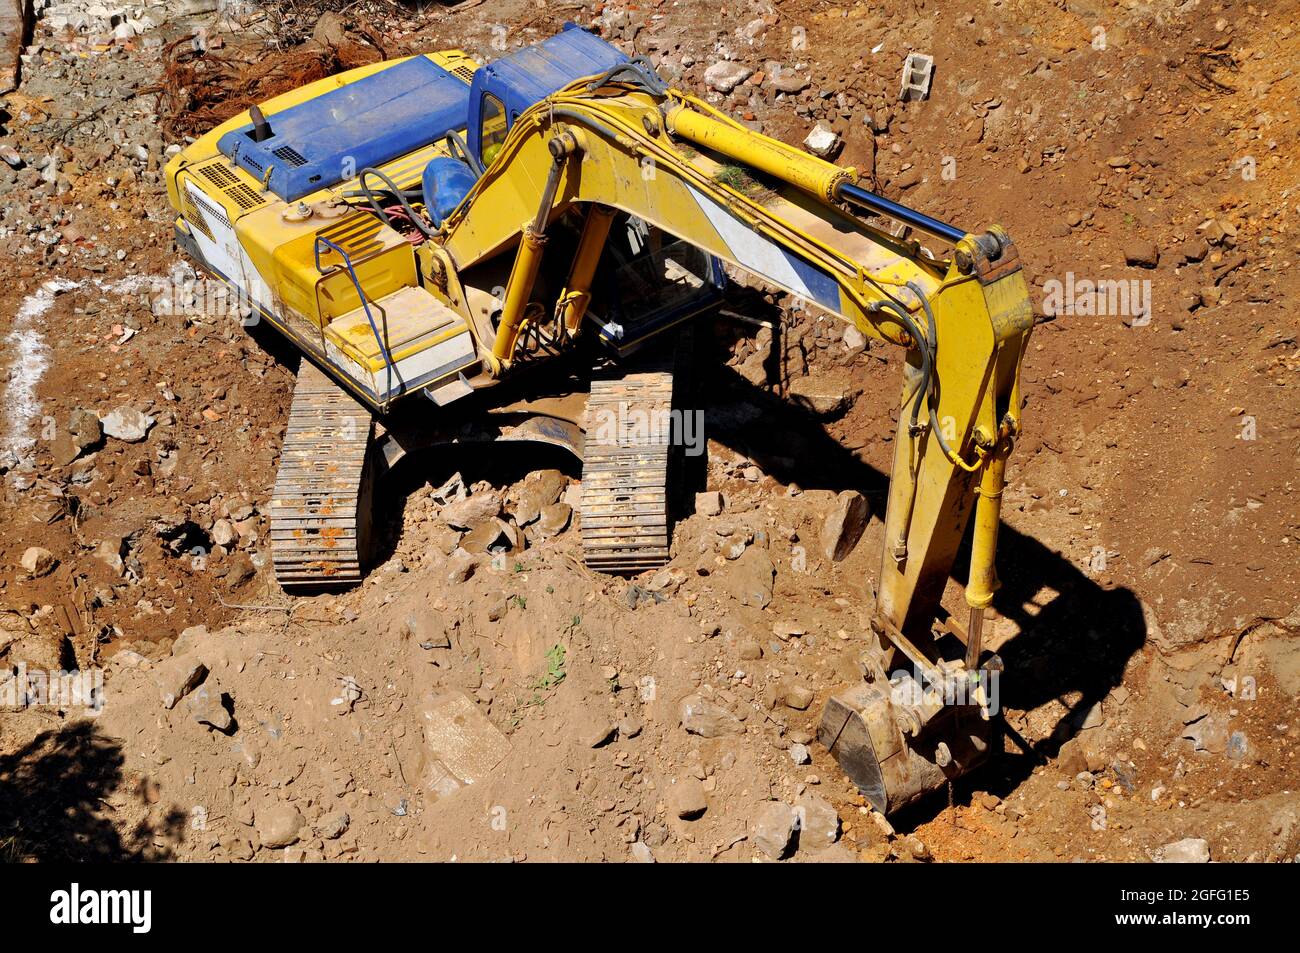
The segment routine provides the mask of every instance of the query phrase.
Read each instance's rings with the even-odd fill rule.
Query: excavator
[[[651,422],[672,410],[672,362],[636,359],[649,343],[686,332],[691,318],[716,306],[727,281],[724,263],[901,349],[905,357],[877,596],[859,682],[834,694],[824,706],[817,735],[874,807],[892,813],[983,763],[996,740],[993,689],[1001,661],[983,645],[984,616],[997,586],[995,554],[1006,463],[1021,426],[1020,372],[1034,318],[1016,246],[1001,226],[970,233],[873,193],[845,168],[753,131],[701,99],[667,86],[646,62],[569,23],[560,33],[482,66],[458,49],[375,63],[323,79],[250,108],[188,145],[165,168],[178,246],[303,353],[270,509],[273,568],[286,591],[357,582],[365,566],[376,477],[413,449],[481,440],[542,442],[566,448],[583,461],[579,517],[585,562],[598,571],[633,574],[663,566],[671,557],[668,442]],[[942,606],[944,588],[969,528],[970,549],[964,621]],[[591,361],[571,395],[538,374],[540,368]]]

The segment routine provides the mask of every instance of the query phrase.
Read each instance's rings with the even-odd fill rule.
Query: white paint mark
[[[54,279],[45,283],[34,293],[25,298],[16,312],[13,327],[5,339],[13,351],[3,397],[4,435],[0,445],[0,450],[10,450],[21,457],[35,442],[28,432],[31,423],[40,413],[40,403],[36,393],[36,387],[48,366],[48,348],[37,320],[49,310],[59,293],[78,287],[80,283],[66,279]]]
[[[50,310],[59,294],[82,287],[83,283],[69,279],[51,279],[22,301],[15,315],[13,326],[5,340],[13,355],[9,363],[2,407],[4,432],[0,440],[0,451],[9,450],[22,458],[35,445],[35,438],[29,434],[33,422],[38,419],[41,408],[37,387],[49,365],[49,349],[39,320]],[[136,275],[112,281],[94,280],[95,288],[106,293],[136,294],[166,279],[151,275]]]

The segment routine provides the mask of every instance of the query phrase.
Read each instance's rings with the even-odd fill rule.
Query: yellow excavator
[[[571,25],[558,34],[484,66],[455,50],[378,63],[312,83],[235,116],[173,157],[165,173],[179,246],[227,285],[249,313],[270,323],[304,353],[271,505],[273,566],[285,589],[355,582],[364,570],[374,475],[417,446],[473,440],[538,440],[568,448],[583,461],[580,521],[585,560],[592,568],[631,574],[664,565],[670,557],[667,441],[656,426],[673,405],[673,373],[666,363],[637,366],[635,352],[718,303],[728,263],[906,352],[871,651],[863,653],[863,681],[832,696],[823,710],[818,736],[877,809],[892,812],[983,762],[994,740],[990,714],[1000,661],[983,647],[983,618],[997,585],[994,560],[1005,466],[1021,423],[1020,369],[1034,319],[1015,244],[1000,226],[971,234],[864,189],[853,172],[753,131],[697,98],[666,86],[648,64]],[[575,394],[528,394],[532,373],[578,355],[600,363]],[[953,619],[941,604],[943,589],[973,515],[966,620]],[[951,253],[933,255],[919,237]]]

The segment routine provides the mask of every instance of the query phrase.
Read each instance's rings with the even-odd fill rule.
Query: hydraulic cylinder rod
[[[853,183],[855,170],[840,167],[776,140],[694,110],[684,105],[678,105],[668,111],[666,118],[669,130],[673,133],[781,180],[825,201],[848,201],[876,213],[886,215],[900,222],[954,244],[967,235],[965,231],[882,197]]]
[[[954,244],[960,241],[966,234],[963,230],[901,205],[845,180],[837,185],[836,197],[842,200],[848,201],[877,213],[887,215],[895,220]]]

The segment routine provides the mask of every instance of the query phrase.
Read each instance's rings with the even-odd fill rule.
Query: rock
[[[819,121],[804,140],[804,147],[820,158],[830,159],[838,152],[841,145],[841,140],[838,134],[827,124],[823,121]]]
[[[808,747],[802,743],[793,743],[786,751],[794,765],[805,765],[811,762],[811,756]]]
[[[21,664],[31,671],[54,672],[74,668],[69,656],[67,640],[62,634],[45,629],[37,632],[23,615],[14,610],[0,608],[0,657],[4,658],[0,666],[0,681]]]
[[[461,782],[474,784],[487,779],[512,748],[511,743],[467,695],[453,690],[434,696],[430,705],[422,711],[426,744],[431,757],[437,759]]]
[[[229,548],[238,540],[238,534],[233,523],[229,520],[223,518],[216,521],[211,532],[212,542],[216,545]]]
[[[169,710],[205,679],[208,670],[195,654],[188,653],[180,656],[174,656],[161,663],[157,669],[154,676],[159,689],[163,707]]]
[[[748,534],[736,533],[728,537],[721,539],[718,544],[719,550],[728,560],[736,560],[745,553],[751,540]]]
[[[1236,227],[1230,222],[1212,219],[1198,227],[1208,242],[1213,245],[1230,244],[1235,240],[1237,233]]]
[[[915,165],[910,168],[903,170],[891,180],[891,184],[896,188],[900,190],[905,190],[916,186],[922,181],[923,177],[921,169]]]
[[[274,849],[283,848],[298,842],[305,820],[295,807],[287,804],[277,803],[257,810],[255,816],[255,826],[259,837],[263,846]]]
[[[712,517],[720,515],[723,509],[724,502],[722,495],[719,491],[704,491],[695,494],[695,511],[703,516]]]
[[[444,616],[435,610],[422,608],[409,613],[404,623],[405,633],[418,645],[423,649],[430,650],[436,648],[452,648]]]
[[[650,847],[642,841],[638,840],[632,844],[630,850],[634,861],[638,863],[655,863],[655,861]]]
[[[807,710],[815,695],[807,686],[793,685],[785,688],[780,698],[786,706],[796,710]]]
[[[1157,862],[1166,863],[1208,863],[1211,858],[1208,841],[1197,838],[1185,838],[1179,841],[1166,845],[1157,852]]]
[[[118,577],[123,574],[125,567],[123,556],[125,549],[125,543],[122,537],[113,536],[104,538],[98,542],[93,555],[108,566]]]
[[[848,408],[850,396],[836,380],[819,376],[805,376],[796,378],[790,382],[788,394],[798,403],[810,409],[815,414],[823,417],[836,415]]]
[[[771,602],[775,569],[766,551],[760,547],[750,547],[738,558],[731,562],[721,581],[722,585],[740,604],[760,609],[766,608]]]
[[[1181,737],[1193,741],[1195,750],[1208,752],[1212,754],[1221,754],[1226,751],[1230,735],[1228,717],[1222,714],[1214,713],[1198,719],[1184,729]]]
[[[1110,760],[1107,756],[1107,748],[1109,744],[1110,737],[1108,732],[1097,728],[1092,728],[1080,731],[1074,740],[1078,742],[1080,751],[1090,773],[1098,773],[1106,768]]]
[[[743,660],[759,660],[762,656],[762,651],[761,646],[756,642],[751,640],[747,640],[739,643],[737,647],[739,658]]]
[[[728,61],[720,61],[707,68],[704,73],[704,81],[712,88],[723,93],[729,93],[753,74],[753,70],[744,64]]]
[[[763,805],[758,812],[751,826],[751,840],[757,848],[773,860],[779,860],[788,850],[797,822],[796,813],[788,804],[772,801]]]
[[[789,69],[777,69],[769,72],[769,85],[779,92],[793,95],[801,92],[808,87],[810,81],[807,75]]]
[[[834,807],[822,797],[811,794],[806,794],[795,801],[795,809],[800,833],[798,847],[800,851],[820,851],[838,841],[840,830],[840,819]]]
[[[333,840],[345,833],[350,825],[350,816],[346,811],[338,810],[325,815],[316,824],[316,832],[322,839]]]
[[[601,747],[613,740],[617,732],[617,727],[609,716],[595,711],[588,707],[579,716],[580,721],[575,727],[575,736],[581,747],[594,749]]]
[[[1186,240],[1180,247],[1180,253],[1186,262],[1198,262],[1204,259],[1209,253],[1209,244],[1203,236]]]
[[[500,498],[494,492],[481,492],[460,500],[451,502],[439,512],[439,518],[447,525],[455,529],[468,530],[472,527],[498,515],[501,509]]]
[[[346,23],[342,15],[333,11],[327,11],[320,15],[312,32],[312,40],[324,47],[338,47],[347,42],[347,36]]]
[[[700,817],[708,807],[702,783],[697,778],[687,777],[678,780],[669,787],[666,796],[673,815],[682,819],[694,819]]]
[[[501,519],[493,517],[473,527],[461,540],[460,546],[470,553],[507,552],[514,550],[517,542],[515,531]]]
[[[680,705],[680,722],[687,732],[706,738],[716,738],[728,734],[738,732],[741,728],[741,722],[735,715],[720,706],[706,700],[697,694],[692,694],[683,699]]]
[[[827,558],[836,561],[842,561],[850,554],[860,538],[868,519],[869,513],[866,499],[858,491],[844,490],[838,494],[833,508],[824,521],[821,533],[823,551]]]
[[[1127,264],[1146,268],[1155,268],[1159,259],[1159,249],[1154,242],[1141,239],[1131,239],[1124,243],[1123,252]]]
[[[619,721],[617,728],[620,740],[628,740],[637,737],[643,730],[644,724],[640,718],[634,715],[628,715]]]
[[[239,552],[230,558],[225,578],[225,584],[227,588],[232,590],[241,586],[256,575],[256,568],[247,553]]]
[[[460,791],[465,785],[461,780],[453,775],[441,761],[433,759],[429,764],[422,780],[425,788],[435,795],[436,799],[448,797]]]
[[[651,593],[661,592],[667,594],[671,594],[679,588],[685,577],[680,570],[662,569],[655,573],[646,584],[644,588]]]
[[[255,854],[251,843],[247,838],[232,834],[227,834],[220,839],[220,845],[233,859],[241,861],[251,861]]]
[[[99,443],[103,438],[104,431],[98,415],[91,411],[76,407],[71,413],[69,420],[69,433],[75,446],[81,451],[85,450]]]
[[[465,582],[473,576],[477,564],[474,556],[463,549],[457,548],[448,561],[448,569],[447,578],[449,583],[456,584]]]
[[[568,526],[571,520],[573,510],[569,504],[562,502],[555,502],[542,507],[537,524],[537,531],[542,538],[550,538],[563,532]]]
[[[539,519],[545,507],[557,503],[563,495],[567,480],[559,470],[551,469],[530,474],[520,491],[519,500],[514,509],[515,522],[520,526],[525,526]]]
[[[842,844],[835,844],[830,847],[817,851],[807,857],[807,862],[814,863],[850,864],[859,862],[858,856]]]
[[[20,565],[29,576],[36,578],[46,575],[57,566],[58,560],[50,551],[41,547],[29,547],[23,553],[20,559]]]
[[[207,725],[225,734],[230,734],[234,726],[234,719],[224,703],[225,694],[213,679],[209,679],[191,693],[186,703],[191,715],[198,723]]]
[[[127,406],[122,406],[99,419],[104,434],[119,440],[132,443],[139,442],[145,439],[150,429],[155,424],[155,419]]]
[[[865,334],[853,324],[849,324],[844,327],[843,342],[848,350],[855,353],[859,353],[867,347],[867,339]]]
[[[796,623],[790,622],[778,622],[773,625],[773,634],[782,641],[788,641],[794,637],[801,637],[805,635],[806,631],[804,627]]]

